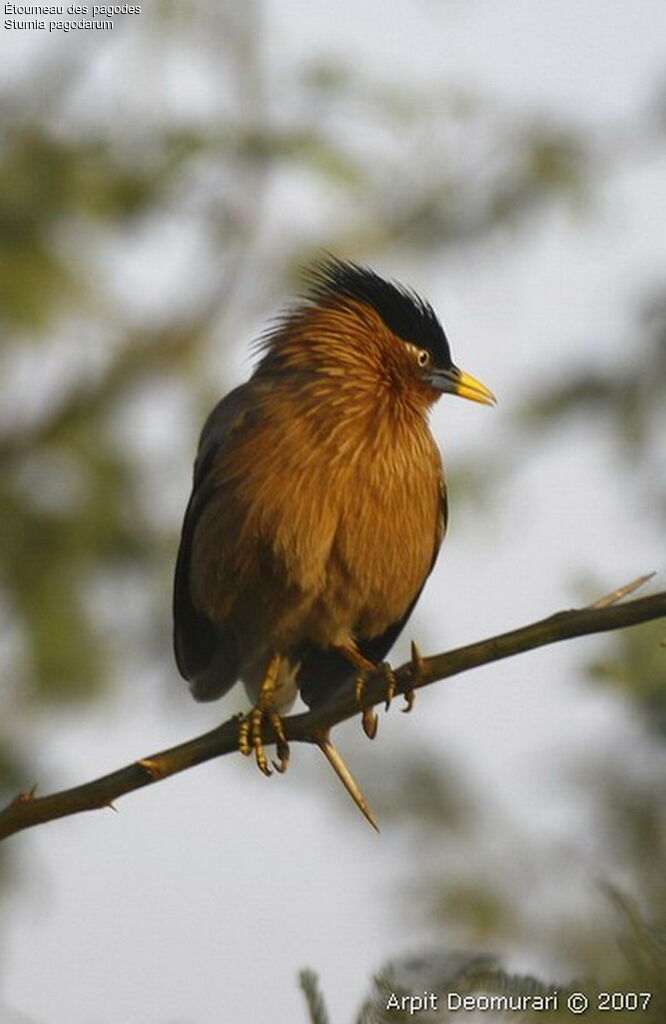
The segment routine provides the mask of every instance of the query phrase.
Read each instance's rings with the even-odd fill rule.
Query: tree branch
[[[404,664],[395,671],[397,694],[428,685],[479,666],[562,640],[623,628],[666,616],[666,591],[620,604],[619,600],[650,577],[643,577],[585,608],[560,612],[530,625],[422,660],[422,670],[415,680],[411,663]],[[216,757],[238,751],[238,719],[232,718],[211,731],[169,749],[156,753],[88,783],[39,798],[32,791],[19,794],[0,814],[0,840],[35,825],[84,811],[113,806],[113,801],[123,795]],[[353,685],[339,692],[318,709],[283,719],[284,731],[288,741],[317,742],[317,734],[358,714]],[[368,705],[384,701],[386,679],[377,674],[369,679],[365,689],[364,703]],[[267,721],[262,736],[267,744],[275,741],[275,732]]]

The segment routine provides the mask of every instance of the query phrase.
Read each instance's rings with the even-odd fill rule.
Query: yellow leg
[[[276,734],[278,762],[273,762],[274,768],[282,774],[286,769],[289,759],[289,749],[280,715],[274,710],[274,699],[282,658],[281,654],[274,654],[269,663],[261,688],[258,701],[247,716],[242,719],[239,725],[238,744],[240,752],[246,756],[254,752],[256,762],[260,771],[268,777],[272,774],[265,751],[262,738],[262,728],[265,717],[269,720]]]

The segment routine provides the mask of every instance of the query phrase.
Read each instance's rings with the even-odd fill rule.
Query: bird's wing
[[[242,426],[252,406],[253,394],[247,383],[235,389],[219,402],[208,417],[201,434],[194,470],[193,488],[184,518],[176,567],[173,593],[174,645],[176,661],[181,675],[191,682],[192,692],[197,699],[214,699],[229,689],[237,678],[238,668],[238,655],[234,634],[214,624],[193,602],[190,579],[193,538],[202,513],[219,489],[214,480],[211,470],[219,457]]]
[[[333,649],[325,649],[309,644],[304,646],[296,682],[304,702],[311,708],[321,704],[337,689],[355,677],[356,670],[341,653]],[[445,484],[442,477],[441,486],[440,513],[434,538],[432,559],[429,568],[405,613],[400,619],[390,625],[381,635],[373,637],[356,637],[356,646],[360,653],[370,661],[376,664],[384,659],[406,624],[434,567],[446,531],[448,520],[448,504]]]

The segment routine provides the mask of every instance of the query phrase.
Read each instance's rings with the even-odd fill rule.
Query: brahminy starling
[[[281,719],[299,694],[311,709],[326,701],[336,689],[358,678],[357,696],[362,705],[364,676],[381,664],[406,623],[437,558],[448,518],[442,461],[428,424],[428,411],[444,392],[487,404],[495,402],[491,391],[453,364],[447,337],[431,305],[412,291],[354,263],[328,258],[311,272],[306,296],[285,311],[259,341],[260,358],[249,380],[228,393],[210,413],[200,437],[192,490],[183,525],[174,586],[174,637],[177,665],[197,701],[214,700],[241,679],[254,708],[239,724],[239,749],[255,755],[260,770],[270,775],[262,738],[263,721],[268,717],[277,738],[278,770],[286,768],[288,750]],[[366,815],[370,811],[326,733],[317,740]],[[369,736],[377,729],[373,711],[365,707],[362,721]]]

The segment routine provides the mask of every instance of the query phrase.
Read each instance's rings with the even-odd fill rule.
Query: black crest
[[[432,307],[412,290],[391,281],[387,281],[369,269],[350,262],[330,257],[308,273],[309,290],[307,296],[310,301],[325,304],[335,303],[345,299],[361,302],[371,307],[394,334],[402,339],[430,352],[435,366],[447,368],[452,363],[449,345],[444,331]]]

